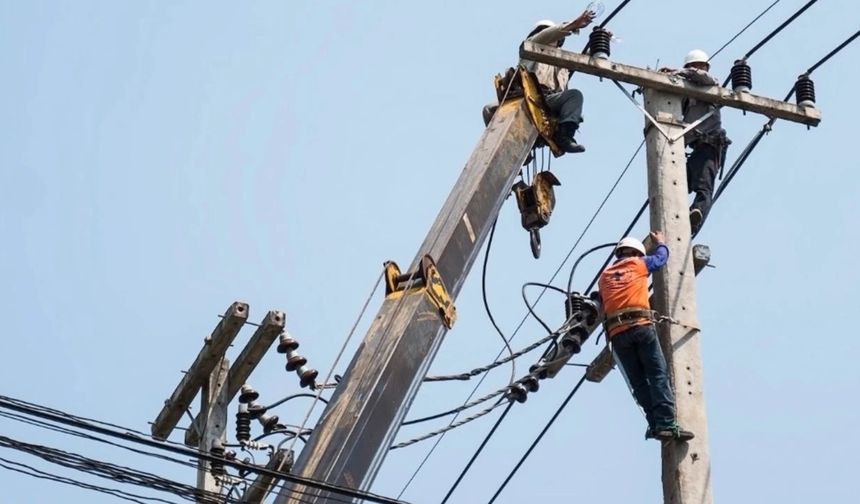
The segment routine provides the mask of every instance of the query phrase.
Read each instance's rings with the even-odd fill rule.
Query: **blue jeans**
[[[561,92],[546,94],[545,99],[547,107],[552,113],[556,115],[560,124],[567,123],[571,123],[577,127],[582,121],[583,95],[578,89],[570,89]]]
[[[659,343],[654,324],[634,326],[612,337],[613,349],[624,369],[636,400],[645,412],[649,427],[655,431],[675,425],[675,410],[673,393],[669,381],[666,362]]]

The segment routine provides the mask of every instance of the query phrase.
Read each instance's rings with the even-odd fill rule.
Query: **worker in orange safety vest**
[[[685,441],[695,437],[692,433],[681,428],[676,421],[674,397],[667,371],[666,361],[659,343],[649,300],[648,275],[664,267],[668,260],[669,251],[661,231],[653,231],[650,235],[655,247],[653,254],[647,255],[643,243],[632,237],[623,238],[616,246],[615,253],[617,260],[601,273],[598,284],[606,318],[604,323],[608,340],[624,371],[636,400],[645,413],[648,424],[645,437],[651,439],[669,440],[674,439]]]

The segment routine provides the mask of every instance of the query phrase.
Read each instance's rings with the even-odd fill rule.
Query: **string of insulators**
[[[285,367],[288,372],[295,371],[300,379],[300,386],[303,388],[309,387],[316,388],[316,379],[318,375],[318,371],[312,368],[306,367],[307,359],[300,355],[297,351],[300,343],[284,331],[279,338],[279,343],[277,349],[278,353],[286,354],[287,362]]]
[[[797,103],[799,106],[812,107],[816,104],[814,84],[808,74],[803,74],[798,77],[795,86],[795,90]]]
[[[236,414],[236,439],[240,442],[248,442],[251,438],[251,416],[248,410],[247,404],[239,404],[239,410]]]
[[[226,474],[224,462],[217,460],[210,460],[210,473],[215,477],[220,477]],[[225,449],[221,443],[216,440],[213,443],[210,449],[211,456],[221,458],[225,458]]]
[[[589,36],[589,53],[593,58],[600,59],[609,59],[610,53],[610,45],[612,36],[609,31],[599,27],[595,27]]]
[[[730,73],[733,90],[738,93],[749,93],[752,88],[752,83],[751,68],[745,59],[735,61]]]

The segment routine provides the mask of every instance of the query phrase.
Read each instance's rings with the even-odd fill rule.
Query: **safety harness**
[[[656,320],[654,311],[646,308],[638,307],[629,307],[617,311],[607,315],[604,321],[604,327],[607,334],[620,326],[646,320],[652,322]]]

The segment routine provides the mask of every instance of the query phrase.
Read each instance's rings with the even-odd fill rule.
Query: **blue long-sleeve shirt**
[[[657,244],[656,248],[652,255],[646,255],[644,259],[648,272],[653,273],[666,265],[669,255],[669,250],[666,244],[661,242]]]

